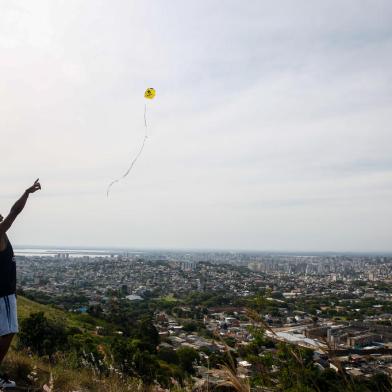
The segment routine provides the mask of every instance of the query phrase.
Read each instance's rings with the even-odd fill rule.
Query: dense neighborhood
[[[110,313],[112,307],[118,302],[141,303],[154,299],[160,304],[155,308],[154,323],[160,338],[159,350],[177,350],[184,347],[193,348],[204,360],[196,365],[198,382],[214,383],[220,380],[211,358],[230,350],[243,377],[251,377],[256,365],[246,359],[246,349],[255,339],[254,325],[264,330],[265,342],[264,353],[276,350],[276,344],[283,342],[312,350],[314,363],[320,370],[345,368],[346,373],[354,377],[370,377],[379,373],[392,376],[392,257],[373,255],[308,255],[206,252],[202,253],[169,252],[133,253],[104,255],[90,254],[76,255],[65,251],[50,255],[18,255],[17,260],[20,292],[29,297],[77,313]],[[97,326],[96,333],[102,334],[101,327]]]

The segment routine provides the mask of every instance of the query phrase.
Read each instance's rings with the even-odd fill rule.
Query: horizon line
[[[268,253],[277,254],[281,253],[286,254],[329,254],[344,255],[348,254],[353,255],[379,255],[392,256],[392,250],[387,251],[377,250],[347,250],[343,251],[331,250],[284,250],[268,249],[264,250],[256,249],[226,248],[201,248],[188,247],[190,248],[182,247],[141,247],[119,246],[97,246],[85,245],[87,246],[79,245],[36,245],[16,244],[12,246],[16,249],[30,248],[31,249],[65,250],[109,250],[126,252],[127,251],[164,251],[185,252],[204,253],[202,252],[249,253]]]

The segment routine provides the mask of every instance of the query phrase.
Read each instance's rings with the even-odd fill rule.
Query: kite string
[[[128,175],[132,169],[138,159],[142,153],[144,149],[145,144],[148,137],[147,130],[148,132],[147,120],[146,116],[147,108],[147,104],[145,104],[144,113],[145,132],[142,144],[140,150],[132,161],[126,172],[120,177],[119,178],[114,180],[108,185],[107,192],[107,197],[108,197],[112,186],[116,183],[128,176]]]

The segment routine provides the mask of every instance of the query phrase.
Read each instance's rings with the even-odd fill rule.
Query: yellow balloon
[[[153,99],[155,97],[156,93],[155,89],[153,88],[148,88],[145,92],[144,97],[147,99]]]

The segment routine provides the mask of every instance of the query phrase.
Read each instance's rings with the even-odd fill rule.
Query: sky
[[[0,87],[1,177],[0,212],[5,216],[16,199],[38,176],[43,190],[31,196],[27,206],[8,234],[14,244],[147,248],[271,250],[284,251],[392,251],[392,2],[388,0],[271,1],[257,0],[165,0],[141,1],[119,0],[37,0],[33,2],[0,0]],[[105,191],[109,182],[123,174],[140,147],[144,136],[144,91],[148,86],[157,89],[156,99],[147,102],[148,138],[143,153],[128,177],[114,185],[108,198]]]

